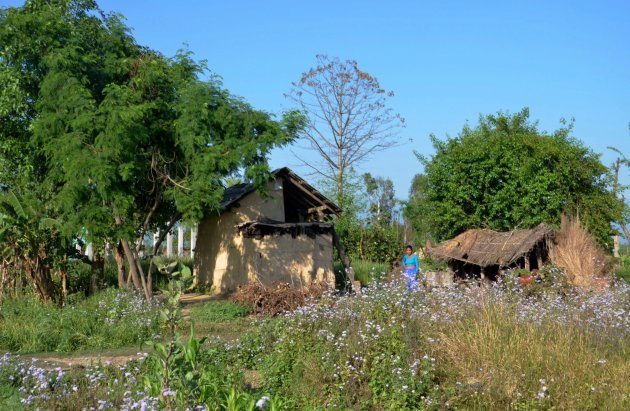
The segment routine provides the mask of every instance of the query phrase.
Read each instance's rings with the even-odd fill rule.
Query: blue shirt
[[[403,268],[405,268],[408,266],[415,266],[415,268],[416,274],[419,270],[420,265],[419,262],[418,257],[415,253],[413,253],[410,258],[407,254],[404,255],[402,260]]]

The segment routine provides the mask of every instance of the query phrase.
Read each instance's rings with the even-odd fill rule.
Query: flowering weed
[[[0,348],[15,352],[71,352],[81,349],[97,349],[122,347],[140,343],[153,336],[158,330],[159,326],[157,320],[159,306],[157,302],[147,303],[144,298],[132,290],[123,290],[107,289],[83,301],[67,305],[63,308],[42,303],[32,298],[25,297],[20,299],[5,300],[0,309],[2,317],[0,321]]]
[[[510,289],[502,284],[486,287],[417,289],[409,290],[399,284],[376,286],[355,297],[331,297],[287,315],[278,323],[259,324],[259,338],[244,338],[239,350],[256,353],[249,363],[262,371],[268,389],[295,400],[302,409],[325,407],[348,409],[547,409],[582,409],[587,408],[626,409],[630,404],[630,341],[630,287],[622,283],[598,292],[562,288],[532,295],[519,288]]]

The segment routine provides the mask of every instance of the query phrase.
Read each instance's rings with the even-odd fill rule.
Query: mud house
[[[512,268],[522,268],[530,270],[541,267],[549,258],[549,252],[555,232],[545,224],[541,224],[531,229],[519,229],[507,232],[501,232],[485,229],[471,229],[434,247],[428,245],[426,251],[430,257],[446,261],[450,270],[456,277],[463,278],[475,277],[493,280],[503,269]]]
[[[199,226],[195,252],[195,269],[198,283],[211,286],[216,293],[226,293],[234,290],[237,286],[253,281],[268,285],[277,282],[285,282],[297,287],[305,286],[313,282],[327,282],[334,286],[332,225],[323,221],[326,216],[340,213],[341,209],[287,167],[273,172],[273,179],[268,183],[265,195],[261,195],[250,184],[239,184],[225,189],[221,213],[207,216]]]

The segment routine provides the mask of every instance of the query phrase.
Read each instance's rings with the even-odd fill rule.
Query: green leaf
[[[191,278],[192,277],[192,273],[191,269],[187,266],[183,265],[180,271],[183,282]]]

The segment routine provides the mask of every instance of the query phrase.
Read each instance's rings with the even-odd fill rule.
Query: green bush
[[[82,349],[93,349],[116,348],[140,343],[158,332],[157,318],[158,308],[157,303],[149,304],[133,290],[124,290],[106,289],[87,299],[73,302],[61,308],[51,304],[44,304],[30,296],[5,300],[0,309],[0,348],[14,352],[70,352]]]
[[[421,270],[426,271],[444,271],[448,269],[447,263],[441,260],[429,258],[421,259],[420,264]]]
[[[346,252],[349,257],[354,260],[365,260],[389,264],[401,257],[404,251],[404,245],[399,237],[399,231],[395,226],[367,225],[354,221],[349,221],[342,218],[335,222],[335,228],[340,238],[341,243],[346,247]]]
[[[160,268],[164,268],[170,264],[177,263],[177,271],[181,272],[183,267],[186,267],[189,271],[189,273],[193,273],[194,259],[189,257],[185,257],[181,258],[176,256],[171,257],[163,256],[154,257],[153,271],[152,269],[154,281],[154,289],[167,289],[169,281],[173,278],[169,275],[165,275],[165,272],[160,272]],[[143,268],[147,273],[150,262],[150,258],[142,259]],[[184,282],[187,288],[192,282],[192,277],[189,276]]]
[[[618,259],[618,263],[615,268],[614,275],[618,278],[622,279],[630,284],[630,255],[624,254]]]
[[[351,264],[355,274],[355,280],[359,281],[362,286],[368,286],[369,284],[378,283],[389,274],[391,268],[388,264],[362,260],[353,260]],[[343,273],[343,267],[341,263],[337,262],[335,265],[336,283],[341,284],[344,278]]]
[[[367,286],[374,283],[379,283],[392,272],[392,265],[385,263],[358,259],[351,262],[355,275],[355,279],[360,282],[362,286]],[[443,270],[447,269],[447,264],[439,260],[429,259],[422,259],[420,262],[421,269],[425,271],[432,270]],[[336,262],[334,268],[337,288],[342,288],[343,282],[346,278],[343,274],[343,266],[340,262]]]

